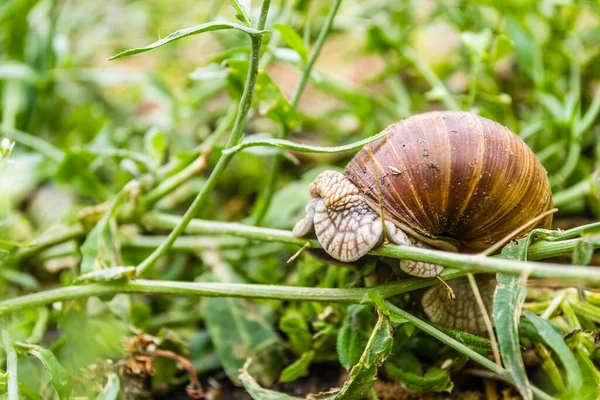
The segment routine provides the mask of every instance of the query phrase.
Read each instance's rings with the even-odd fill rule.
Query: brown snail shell
[[[380,210],[380,197],[386,219],[404,231],[436,247],[450,250],[454,248],[463,252],[474,252],[486,249],[535,217],[552,208],[552,194],[545,170],[533,152],[520,138],[505,127],[491,120],[467,112],[448,111],[425,113],[411,117],[390,126],[391,133],[379,140],[363,147],[348,164],[344,173],[362,192],[367,203],[376,211]],[[535,227],[550,228],[553,216],[549,215],[537,223]]]
[[[516,135],[500,124],[468,112],[448,111],[420,114],[390,125],[386,136],[363,147],[347,165],[343,173],[328,170],[320,174],[309,187],[313,198],[306,208],[307,216],[293,227],[295,236],[315,235],[328,255],[341,262],[354,262],[387,239],[394,244],[424,247],[430,246],[448,251],[477,252],[490,247],[540,215],[552,208],[552,194],[545,169],[528,146]],[[450,328],[481,334],[484,330],[483,318],[467,281],[456,280],[448,283],[456,295],[456,301],[448,299],[446,289],[440,286],[431,288],[422,298],[425,311],[432,320]],[[441,266],[401,259],[399,267],[408,274],[421,277],[435,277],[443,270]],[[490,307],[495,285],[493,278],[479,277],[483,295]],[[550,213],[526,230],[551,227],[552,217]]]

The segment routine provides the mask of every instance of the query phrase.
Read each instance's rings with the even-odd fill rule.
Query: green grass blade
[[[556,354],[563,364],[568,380],[568,389],[573,394],[579,393],[582,385],[583,379],[580,367],[576,359],[569,349],[561,336],[557,333],[549,322],[530,311],[526,311],[523,316],[532,323],[536,329],[537,333],[541,338]]]

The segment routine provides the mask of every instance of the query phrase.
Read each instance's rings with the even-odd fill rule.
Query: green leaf
[[[111,203],[107,211],[90,232],[80,248],[82,255],[82,259],[80,269],[80,274],[83,275],[109,267],[115,264],[115,257],[113,245],[113,235],[109,225],[110,221],[114,216],[118,207],[124,199],[126,191],[122,189]]]
[[[244,365],[238,377],[245,389],[252,398],[256,400],[304,400],[301,398],[295,397],[274,391],[262,388],[250,374],[248,370],[250,366],[250,359]]]
[[[514,18],[508,16],[507,21],[507,27],[509,36],[514,42],[517,59],[521,67],[530,77],[537,87],[542,86],[545,80],[545,76],[542,58],[542,51],[539,44],[530,33],[525,30]]]
[[[279,327],[283,333],[287,335],[290,347],[294,354],[300,355],[309,350],[312,345],[313,339],[307,323],[305,315],[294,309],[288,308],[280,319],[279,322]]]
[[[291,27],[287,25],[281,24],[275,24],[274,26],[280,33],[281,37],[288,46],[299,54],[303,62],[306,63],[308,59],[308,52],[300,35]]]
[[[283,370],[280,376],[280,382],[292,382],[308,373],[308,369],[313,359],[315,353],[313,349],[302,354],[300,358],[290,365]]]
[[[284,125],[290,131],[296,131],[300,124],[298,116],[294,107],[289,102],[275,82],[270,77],[265,71],[259,71],[256,82],[255,91],[255,100],[260,114],[267,116],[276,123]]]
[[[330,147],[323,147],[299,144],[291,141],[280,139],[269,139],[248,141],[232,147],[223,151],[223,154],[230,154],[235,153],[248,147],[259,146],[271,146],[284,148],[300,152],[315,153],[340,153],[355,150],[361,148],[366,144],[373,142],[384,137],[392,131],[387,129],[375,135],[347,145]]]
[[[86,150],[76,149],[67,152],[58,167],[55,178],[58,183],[67,183],[72,187],[81,195],[88,197],[93,197],[97,199],[105,199],[105,190],[97,175],[90,170],[90,166],[96,157]]]
[[[373,327],[376,323],[376,319],[372,307],[365,305],[350,305],[341,327],[338,332],[337,341],[337,350],[340,363],[343,367],[348,369],[357,363],[361,355],[369,340]]]
[[[580,392],[583,380],[581,370],[574,355],[571,352],[561,336],[555,330],[549,322],[530,311],[526,311],[523,316],[534,325],[536,332],[544,343],[546,343],[557,355],[564,367],[568,381],[568,390],[573,396]]]
[[[119,53],[109,58],[108,60],[113,60],[124,57],[145,52],[162,46],[185,37],[211,31],[221,30],[236,29],[251,35],[259,35],[268,32],[264,30],[260,31],[246,26],[234,23],[213,21],[213,22],[206,23],[183,29],[170,33],[168,36],[153,43],[145,47],[130,49]]]
[[[209,298],[204,300],[202,310],[206,325],[225,372],[233,381],[237,381],[239,371],[243,366],[246,359],[250,357],[254,360],[253,366],[259,371],[259,380],[269,385],[278,373],[283,359],[280,339],[270,322],[266,320],[257,306],[245,300],[229,298]]]
[[[514,47],[514,43],[508,36],[504,34],[500,34],[495,41],[491,56],[494,61],[502,58],[513,52]]]
[[[120,390],[120,381],[116,373],[110,373],[107,378],[107,382],[103,389],[96,398],[96,400],[115,400],[118,398]]]
[[[526,294],[526,290],[519,276],[515,276],[503,274],[497,274],[498,286],[495,294],[493,308],[493,316],[497,333],[499,348],[505,366],[511,375],[518,390],[525,399],[532,399],[533,397],[530,384],[528,380],[521,354],[518,332],[518,323]],[[514,260],[525,260],[529,237],[505,247],[501,254],[502,258]]]
[[[37,345],[19,342],[13,342],[14,348],[26,354],[38,358],[50,375],[52,384],[54,387],[61,400],[69,398],[72,388],[72,382],[71,375],[57,360],[53,353],[49,350]]]
[[[593,243],[589,242],[584,239],[579,241],[578,241],[577,245],[574,249],[572,259],[574,265],[582,265],[584,266],[590,263],[594,253],[595,249]]]
[[[492,37],[492,32],[488,27],[479,32],[464,32],[461,34],[461,38],[465,46],[469,51],[473,57],[480,59],[484,58],[490,45]]]
[[[230,8],[236,19],[240,21],[250,28],[252,24],[250,17],[250,0],[229,0],[231,6]]]
[[[389,362],[386,363],[385,369],[388,374],[406,386],[409,390],[422,393],[451,391],[453,387],[449,372],[447,370],[436,367],[433,367],[428,370],[424,376],[413,372],[407,371],[398,366],[398,358],[394,358],[393,363]]]
[[[344,400],[361,399],[369,391],[376,379],[378,366],[382,364],[390,353],[393,345],[393,336],[392,327],[389,319],[382,313],[378,311],[378,321],[364,350],[358,362],[351,370],[348,379],[345,383],[340,392],[335,395],[334,400]]]
[[[158,168],[162,164],[167,148],[166,138],[165,133],[157,129],[150,129],[144,137],[144,141],[146,152],[150,157],[152,159],[154,168]]]

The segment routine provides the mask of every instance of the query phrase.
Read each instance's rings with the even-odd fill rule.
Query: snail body
[[[356,261],[386,239],[395,244],[430,247],[451,251],[476,252],[487,248],[552,207],[552,194],[545,170],[530,148],[516,135],[498,123],[468,112],[447,111],[420,114],[390,125],[386,136],[363,147],[348,164],[343,173],[328,171],[321,173],[309,187],[313,200],[306,206],[307,216],[293,227],[296,236],[315,235],[327,253],[335,259],[344,262]],[[439,266],[402,259],[399,266],[408,274],[423,277],[435,277],[444,269]],[[422,301],[430,303],[428,315],[435,320],[440,308],[433,304],[439,293],[428,292]],[[550,228],[553,217],[549,215],[528,228]]]

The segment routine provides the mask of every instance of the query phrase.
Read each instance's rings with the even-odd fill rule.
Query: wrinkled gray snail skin
[[[464,252],[482,251],[535,217],[552,208],[552,196],[546,172],[536,156],[518,136],[494,121],[470,113],[451,111],[420,114],[391,125],[387,136],[364,146],[349,163],[343,173],[332,171],[322,172],[310,185],[311,200],[306,207],[306,216],[295,225],[293,232],[298,237],[316,236],[324,251],[334,259],[346,263],[355,262],[386,240],[395,244]],[[446,287],[438,285],[428,290],[422,298],[424,311],[431,320],[448,328],[480,334],[485,331],[483,318],[467,281],[461,279],[448,282],[457,299],[450,299]],[[401,259],[398,266],[409,275],[426,278],[437,277],[443,270],[442,266]],[[495,283],[494,276],[478,276],[478,284],[486,306],[491,307]],[[550,228],[552,219],[550,215],[529,228]]]

